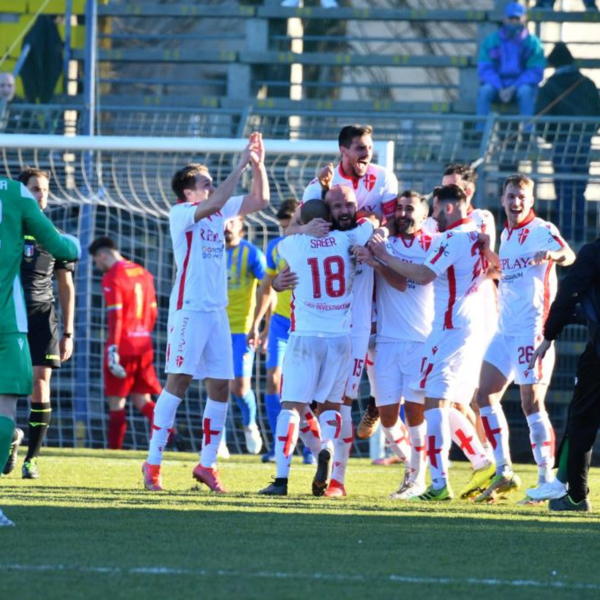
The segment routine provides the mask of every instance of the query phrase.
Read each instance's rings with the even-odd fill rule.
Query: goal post
[[[57,227],[81,238],[84,255],[76,270],[76,324],[74,357],[54,373],[52,383],[53,423],[48,432],[48,444],[64,446],[83,445],[91,447],[106,447],[107,413],[103,391],[102,357],[106,334],[106,326],[99,272],[95,270],[86,252],[89,244],[96,236],[109,235],[114,238],[122,254],[146,267],[155,277],[159,314],[155,335],[156,365],[159,378],[164,383],[164,364],[169,296],[174,276],[174,266],[168,224],[168,212],[175,201],[170,187],[172,174],[189,162],[200,162],[208,166],[217,185],[227,177],[247,142],[243,139],[192,139],[116,136],[78,137],[17,134],[0,134],[0,172],[14,179],[25,166],[43,169],[50,174],[50,193],[48,214]],[[272,238],[280,234],[275,214],[281,200],[291,197],[301,198],[303,190],[325,164],[339,161],[338,141],[292,141],[264,140],[272,203],[267,210],[244,217],[247,239],[263,249]],[[201,417],[204,401],[203,386],[193,385],[178,413],[177,425],[192,449],[199,450],[201,443]],[[128,428],[126,447],[139,449],[147,447],[149,433],[146,422],[128,402]],[[268,426],[264,409],[264,358],[257,355],[253,384],[259,405],[259,424],[264,440],[269,444]],[[245,443],[235,404],[230,407],[227,430],[227,442],[231,452],[245,452]],[[393,170],[394,142],[376,142],[374,146],[374,161]],[[27,418],[27,403],[19,403],[18,422],[24,426]],[[243,178],[236,193],[245,193],[252,180],[248,171]],[[368,455],[367,444],[355,449]]]

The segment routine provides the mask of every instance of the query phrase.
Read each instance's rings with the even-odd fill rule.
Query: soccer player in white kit
[[[376,401],[384,434],[392,451],[406,466],[404,479],[399,488],[389,498],[406,500],[425,492],[426,461],[425,448],[426,427],[424,417],[424,400],[421,394],[411,389],[410,385],[420,374],[425,342],[430,333],[434,314],[433,283],[423,285],[413,280],[406,280],[401,292],[393,282],[389,283],[386,271],[391,269],[374,260],[369,250],[365,248],[357,248],[356,253],[357,259],[367,260],[376,271],[376,285],[377,329],[374,374]],[[396,259],[409,263],[422,264],[431,251],[434,237],[422,229],[429,211],[429,206],[426,198],[411,190],[401,192],[397,202],[394,217],[394,228],[396,233],[387,239],[387,252]],[[400,404],[404,400],[407,431],[399,417]]]
[[[241,155],[238,164],[224,182],[215,189],[208,168],[203,165],[191,164],[176,172],[171,185],[179,203],[170,210],[169,221],[177,272],[170,300],[166,361],[167,382],[156,404],[148,457],[142,468],[146,490],[162,491],[160,467],[164,448],[174,422],[177,408],[193,379],[204,379],[208,396],[203,416],[203,444],[199,463],[193,472],[193,477],[217,493],[225,492],[218,473],[216,462],[226,416],[230,381],[233,377],[233,361],[230,330],[227,315],[227,271],[224,238],[224,224],[229,218],[258,211],[268,206],[270,195],[267,175],[264,163],[264,149],[261,134],[253,133]],[[252,165],[253,179],[250,195],[232,196],[247,164]]]
[[[508,425],[500,401],[508,385],[514,380],[519,386],[523,411],[526,415],[534,457],[538,468],[538,486],[553,481],[554,449],[554,433],[544,403],[555,360],[554,348],[550,350],[533,370],[529,365],[534,349],[543,338],[543,327],[551,304],[556,294],[556,263],[566,267],[575,260],[575,256],[554,225],[535,216],[533,209],[534,199],[534,182],[525,175],[516,174],[505,179],[501,201],[507,215],[507,223],[502,233],[499,253],[501,273],[499,288],[500,315],[497,332],[485,354],[477,398],[485,431],[493,450],[496,464],[496,475],[486,490],[474,500],[481,502],[490,502],[520,488],[520,478],[513,473],[509,447]]]
[[[427,340],[419,379],[411,383],[411,389],[424,394],[425,419],[427,424],[426,452],[430,463],[432,485],[422,494],[411,498],[429,501],[450,500],[453,495],[448,479],[448,455],[451,442],[450,425],[451,402],[456,399],[456,393],[460,380],[460,371],[466,357],[471,355],[472,331],[481,326],[482,310],[477,294],[480,283],[484,280],[488,267],[488,261],[482,250],[481,235],[467,217],[466,197],[462,189],[455,185],[440,187],[436,192],[436,206],[434,214],[442,233],[433,245],[433,249],[422,264],[404,262],[389,255],[382,239],[374,239],[370,247],[376,257],[402,275],[423,285],[434,282],[434,317],[432,331]],[[475,432],[471,425],[471,436],[470,443],[474,443]],[[482,464],[488,459],[482,454]]]
[[[321,449],[318,455],[317,471],[313,483],[313,494],[318,497],[324,494],[329,483],[336,440],[341,436],[342,421],[339,409],[343,399],[350,353],[351,309],[355,263],[351,252],[352,246],[365,244],[373,233],[373,225],[366,220],[356,227],[345,231],[331,231],[329,235],[320,238],[303,234],[292,234],[278,244],[278,253],[297,276],[298,282],[293,291],[290,337],[284,358],[281,391],[282,409],[277,420],[275,451],[277,468],[276,480],[258,493],[268,495],[287,495],[291,458],[297,441],[299,425],[306,406],[314,400],[320,405],[319,420],[321,435]],[[329,210],[324,202],[306,202],[301,209],[302,222],[308,223],[312,218],[327,218]]]
[[[373,214],[381,221],[393,217],[398,193],[398,183],[395,174],[381,166],[371,163],[373,155],[372,127],[368,125],[347,125],[341,129],[338,138],[341,160],[337,166],[328,165],[327,172],[316,178],[308,185],[303,194],[303,202],[322,197],[323,191],[321,180],[327,181],[327,185],[332,188],[337,185],[351,187],[356,198],[359,217],[365,214]],[[330,488],[327,492],[327,496],[340,496],[345,495],[344,481],[346,468],[353,441],[353,427],[351,417],[352,402],[357,399],[364,368],[371,332],[374,276],[372,267],[364,263],[358,265],[356,270],[352,311],[352,348],[344,401],[341,408],[342,420],[342,434],[338,441],[339,449],[336,453],[336,458]]]

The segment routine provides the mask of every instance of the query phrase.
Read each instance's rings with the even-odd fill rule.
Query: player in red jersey
[[[109,408],[108,440],[110,449],[122,449],[127,426],[125,406],[126,398],[130,396],[136,408],[152,423],[155,404],[149,394],[160,394],[162,390],[154,366],[154,352],[152,334],[157,318],[157,307],[153,276],[141,266],[126,259],[120,254],[114,241],[108,237],[99,237],[88,248],[97,268],[103,273],[102,284],[107,313],[108,334],[104,367],[105,394],[108,400]]]

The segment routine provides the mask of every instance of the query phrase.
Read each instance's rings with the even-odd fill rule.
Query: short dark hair
[[[359,138],[368,135],[372,135],[374,129],[369,125],[351,124],[343,127],[340,132],[338,138],[339,146],[349,148],[355,138]]]
[[[178,200],[185,201],[184,189],[194,189],[196,184],[196,178],[198,175],[210,173],[208,167],[200,163],[190,163],[179,170],[173,175],[171,183],[172,190]]]
[[[50,178],[50,174],[48,172],[41,169],[26,166],[19,174],[16,179],[20,182],[27,186],[29,181],[32,177],[45,177],[49,182]]]
[[[465,192],[458,185],[454,184],[449,185],[436,187],[434,191],[434,195],[438,202],[443,202],[466,203],[467,198]]]
[[[469,165],[465,163],[452,163],[447,165],[442,176],[456,175],[460,176],[462,180],[466,181],[470,183],[476,184],[478,176],[475,170]]]
[[[95,256],[100,250],[107,249],[118,251],[118,247],[113,239],[107,236],[102,236],[95,239],[90,245],[88,249],[90,255]]]
[[[414,190],[409,189],[405,190],[398,194],[397,199],[398,201],[401,197],[405,197],[417,200],[422,204],[429,205],[428,201],[428,197],[420,194]]]
[[[276,218],[280,220],[285,219],[291,218],[294,214],[296,210],[300,203],[294,198],[290,198],[282,201],[276,214]]]
[[[308,224],[312,219],[319,218],[329,221],[330,215],[329,207],[322,200],[311,200],[303,203],[301,207],[300,217],[303,224]]]
[[[511,185],[521,188],[526,187],[532,187],[533,189],[534,184],[533,180],[526,175],[522,173],[514,173],[506,178],[503,185],[502,190],[503,195],[508,186]]]

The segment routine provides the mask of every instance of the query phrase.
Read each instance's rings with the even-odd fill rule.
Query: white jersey
[[[394,215],[398,191],[398,182],[396,176],[390,171],[381,166],[374,164],[369,165],[364,176],[358,179],[345,175],[342,170],[341,163],[334,170],[332,185],[339,185],[351,187],[356,195],[358,210],[376,214],[388,218]],[[322,198],[322,188],[317,178],[314,178],[305,189],[302,200],[303,202]]]
[[[528,332],[541,333],[551,304],[556,294],[557,286],[555,263],[551,261],[536,264],[533,259],[537,252],[561,250],[566,245],[555,225],[539,218],[531,211],[530,216],[519,226],[512,229],[506,228],[502,231],[499,255],[501,266],[501,275],[499,291],[500,317],[498,331],[507,336],[521,335]]]
[[[407,288],[404,292],[398,291],[385,281],[384,277],[378,275],[377,282],[376,304],[378,320],[377,325],[377,342],[394,342],[399,341],[424,342],[430,333],[434,314],[434,292],[432,283],[423,285],[408,279]],[[421,230],[411,239],[404,239],[401,235],[388,238],[387,247],[388,253],[402,261],[415,264],[422,264],[430,253],[434,239],[427,233]]]
[[[198,203],[183,202],[173,207],[169,214],[170,233],[173,245],[174,258],[177,271],[173,288],[170,298],[169,312],[183,309],[195,311],[214,311],[226,308],[228,303],[227,292],[227,270],[224,237],[224,229],[225,221],[238,215],[244,196],[236,196],[229,199],[220,211],[195,223],[194,216]]]
[[[434,330],[463,328],[472,330],[481,324],[481,319],[483,314],[482,305],[477,293],[479,286],[484,279],[488,266],[487,261],[480,251],[478,240],[478,232],[470,219],[462,219],[436,239],[433,250],[423,263],[438,275],[434,281]]]
[[[496,242],[496,235],[495,220],[493,215],[489,210],[473,208],[469,205],[467,212],[467,217],[473,221],[478,231],[482,233],[485,233],[490,236],[490,248],[494,251]],[[437,221],[432,217],[428,217],[423,226],[423,230],[431,235],[440,234]]]
[[[353,283],[355,271],[355,262],[351,252],[352,246],[365,244],[373,233],[373,225],[366,220],[355,228],[347,231],[332,231],[328,236],[321,238],[300,234],[292,234],[278,243],[278,253],[298,276],[299,282],[292,292],[290,332],[299,335],[330,337],[349,334],[351,330],[351,306],[353,295]]]

